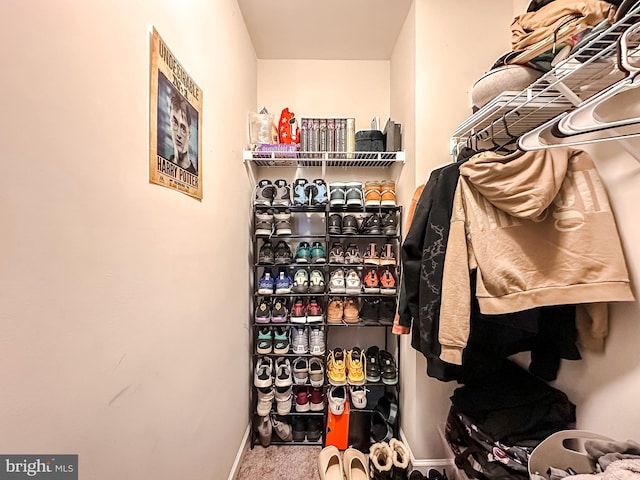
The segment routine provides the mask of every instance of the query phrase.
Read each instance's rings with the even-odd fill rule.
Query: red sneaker
[[[291,309],[290,320],[293,323],[307,323],[306,312],[306,308],[301,298],[297,298],[294,304]]]
[[[318,304],[316,298],[312,297],[309,302],[306,309],[306,315],[307,323],[317,323],[323,321],[323,314],[322,307]]]
[[[364,293],[380,293],[380,288],[379,279],[375,268],[371,268],[367,273],[364,278]]]

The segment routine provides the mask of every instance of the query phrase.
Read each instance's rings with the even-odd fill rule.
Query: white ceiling
[[[237,0],[258,58],[263,59],[373,60],[390,60],[394,45],[413,1],[412,0]]]

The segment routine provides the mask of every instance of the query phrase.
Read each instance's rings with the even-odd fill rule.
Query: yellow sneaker
[[[340,348],[335,348],[329,352],[327,359],[327,368],[329,384],[337,386],[346,384],[346,375],[345,368],[344,351]]]
[[[391,180],[384,180],[380,182],[381,190],[381,206],[396,206],[396,201],[395,182]]]
[[[355,347],[347,352],[347,367],[348,375],[347,380],[350,385],[363,385],[365,382],[365,378],[366,358],[362,351],[359,347]]]

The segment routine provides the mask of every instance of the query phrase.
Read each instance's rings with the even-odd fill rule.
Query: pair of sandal
[[[372,443],[384,442],[388,442],[393,438],[396,427],[398,416],[398,403],[395,394],[391,392],[386,392],[384,396],[380,398],[373,412],[371,420],[371,439]]]

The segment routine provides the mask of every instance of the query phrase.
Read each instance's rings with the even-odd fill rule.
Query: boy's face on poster
[[[178,153],[181,156],[187,153],[189,148],[190,128],[187,119],[187,112],[172,107],[170,110],[170,115],[172,138],[175,149]]]

